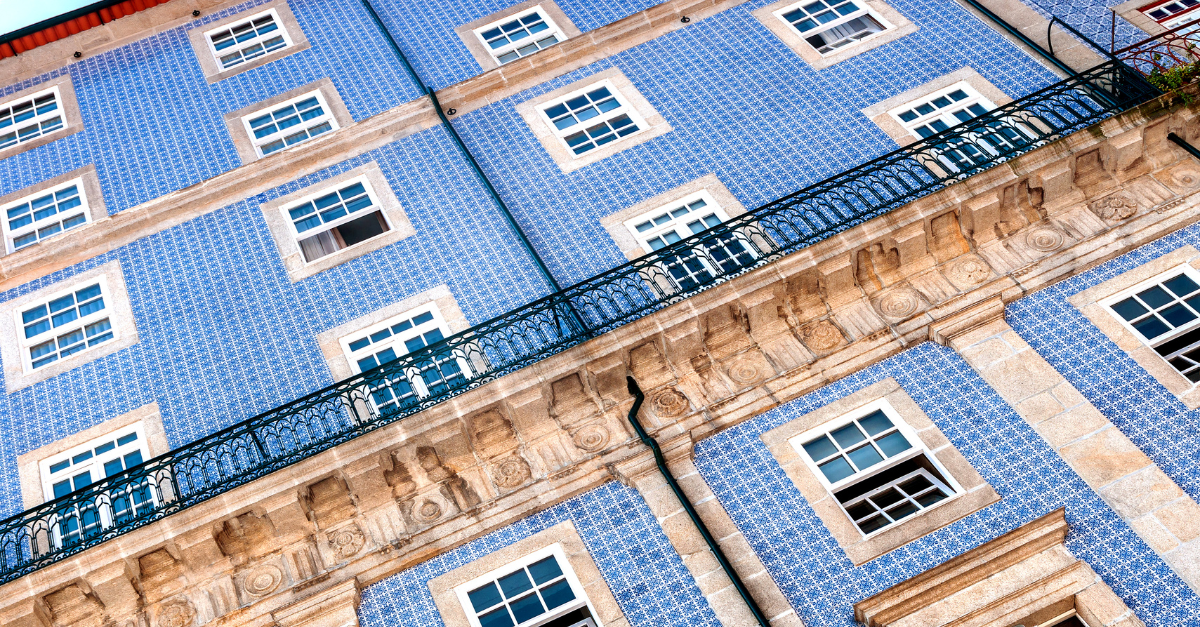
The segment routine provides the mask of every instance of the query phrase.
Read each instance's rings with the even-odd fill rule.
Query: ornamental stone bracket
[[[660,442],[694,441],[780,405],[931,337],[932,324],[964,311],[956,323],[966,328],[1002,309],[1002,304],[1167,234],[1195,220],[1200,164],[1164,139],[1169,130],[1196,142],[1200,137],[1195,111],[1159,100],[1059,140],[545,360],[219,496],[0,587],[0,624],[16,626],[131,625],[269,625],[294,618],[297,624],[320,624],[322,602],[306,600],[354,581],[361,588],[620,476],[637,476],[618,463],[644,453],[625,420],[632,402],[624,378],[633,375],[647,395],[641,420]],[[764,601],[786,621],[786,608]],[[684,490],[698,501],[699,485]],[[723,512],[707,513],[718,526]],[[720,508],[712,498],[703,507]]]

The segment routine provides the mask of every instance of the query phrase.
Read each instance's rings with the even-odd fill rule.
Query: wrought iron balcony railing
[[[6,582],[250,482],[351,439],[394,422],[714,286],[1058,138],[1087,127],[1159,95],[1158,91],[1120,61],[1111,61],[959,125],[765,205],[724,224],[657,251],[366,372],[239,423],[73,493],[0,522],[0,583]]]

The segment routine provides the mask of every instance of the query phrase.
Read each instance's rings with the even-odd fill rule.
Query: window
[[[833,427],[823,426],[789,440],[826,486],[863,535],[868,536],[946,500],[960,491],[916,436],[886,401],[880,400],[868,405],[847,419],[838,421]]]
[[[301,96],[243,118],[244,125],[249,133],[258,156],[264,156],[338,128],[338,124],[320,91],[316,91]]]
[[[1108,300],[1104,303],[1120,321],[1192,383],[1200,382],[1200,274],[1188,265],[1137,285]]]
[[[626,226],[646,251],[656,251],[725,222],[729,218],[707,191],[701,191],[669,205],[627,221]],[[718,275],[734,271],[753,262],[756,256],[748,243],[733,233],[706,240],[682,254],[663,257],[661,265],[680,289],[687,290],[709,283]]]
[[[275,8],[229,26],[206,32],[205,36],[221,70],[230,69],[271,52],[282,49],[292,44],[287,31],[280,26],[281,20]]]
[[[118,431],[42,461],[39,468],[46,501],[60,498],[143,463],[150,456],[146,436],[140,423]],[[123,482],[104,493],[103,498],[93,498],[65,505],[56,514],[52,535],[55,546],[65,546],[96,537],[106,528],[125,519],[146,514],[156,506],[157,500],[150,481],[143,479],[130,482]]]
[[[811,3],[807,0],[775,12],[779,17],[798,31],[805,41],[823,55],[832,53],[843,47],[885,30],[890,27],[881,17],[874,14],[859,0],[816,0]]]
[[[390,226],[378,200],[366,177],[358,177],[338,189],[304,201],[284,210],[296,233],[304,261],[308,263],[382,234],[390,230]]]
[[[455,589],[472,627],[598,627],[587,599],[559,544],[554,544]]]
[[[566,39],[564,33],[540,6],[531,10],[481,28],[474,31],[494,59],[501,65],[529,55]]]
[[[1169,30],[1200,18],[1200,14],[1193,10],[1200,5],[1200,0],[1167,0],[1141,8],[1140,11],[1159,23],[1165,28]]]
[[[82,179],[76,179],[67,184],[42,192],[0,209],[3,213],[3,225],[7,252],[14,252],[69,229],[84,225],[91,220]]]
[[[637,133],[645,124],[629,104],[622,100],[616,88],[606,80],[570,95],[548,106],[543,107],[541,111],[557,136],[574,155],[580,155],[621,138]]]
[[[355,372],[364,372],[440,341],[449,334],[448,326],[435,304],[431,303],[399,315],[342,339],[343,348]],[[417,362],[403,372],[393,372],[379,381],[372,381],[370,393],[375,409],[383,413],[413,406],[421,399],[442,391],[464,380],[470,371],[467,361],[459,356],[436,354]]]
[[[981,95],[964,80],[947,88],[891,111],[891,115],[913,136],[924,139],[985,114],[996,107],[993,103]],[[1014,151],[1032,142],[1033,135],[1022,129],[1021,125],[998,119],[983,126],[966,136],[950,138],[939,144],[937,153],[939,161],[953,172],[962,171],[983,163],[994,156]]]
[[[61,100],[58,86],[17,100],[0,104],[0,149],[30,141],[63,128],[66,123],[60,106]]]
[[[106,282],[102,279],[57,296],[20,312],[19,325],[26,369],[35,370],[89,349],[114,338],[115,334],[106,305]]]

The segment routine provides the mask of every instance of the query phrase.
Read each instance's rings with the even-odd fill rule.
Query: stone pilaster
[[[624,480],[639,491],[658,520],[668,539],[679,554],[724,627],[750,627],[758,625],[751,612],[722,568],[663,476],[658,471],[648,451],[622,464],[618,470]],[[746,540],[694,465],[692,440],[684,434],[663,445],[670,470],[759,606],[774,627],[804,627],[801,621]]]
[[[930,330],[934,339],[955,349],[1007,403],[1017,411],[1103,499],[1194,590],[1200,591],[1200,506],[1187,494],[1025,341],[1004,321],[1002,305],[998,299],[949,318]]]

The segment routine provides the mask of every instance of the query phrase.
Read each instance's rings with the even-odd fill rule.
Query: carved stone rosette
[[[505,489],[517,488],[530,480],[532,476],[531,470],[528,463],[521,457],[515,455],[504,459],[492,465],[492,474],[495,481],[498,486]]]
[[[365,537],[360,529],[355,526],[350,526],[329,533],[329,544],[335,555],[339,559],[346,559],[355,555],[362,549],[365,544]]]
[[[156,615],[156,625],[159,627],[190,627],[195,621],[196,611],[191,602],[186,599],[182,599],[173,600],[162,605]]]
[[[1089,204],[1089,209],[1097,216],[1105,220],[1123,220],[1132,216],[1137,212],[1138,204],[1136,199],[1126,194],[1116,193]]]

